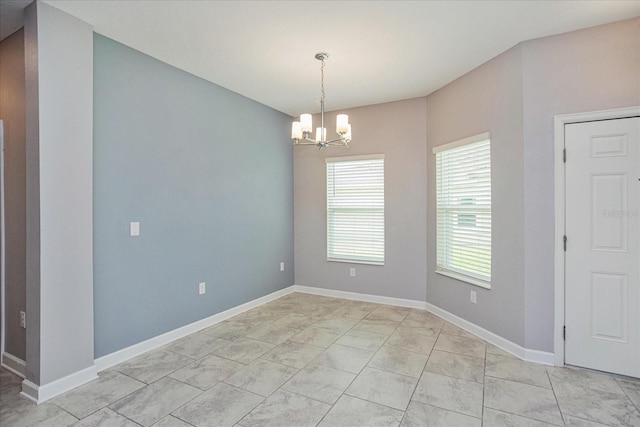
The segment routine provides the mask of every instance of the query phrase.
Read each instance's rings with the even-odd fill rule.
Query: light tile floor
[[[267,426],[446,426],[640,426],[640,380],[569,368],[555,368],[524,362],[425,311],[317,296],[293,293],[103,372],[98,379],[38,406],[18,396],[21,379],[2,369],[0,379],[0,425],[9,427],[36,426],[216,426],[260,427]]]

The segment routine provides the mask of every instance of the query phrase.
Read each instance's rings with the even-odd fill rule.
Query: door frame
[[[565,203],[565,165],[564,161],[565,135],[564,129],[566,124],[626,118],[640,116],[640,106],[561,115],[554,116],[554,160],[555,166],[554,193],[555,215],[555,259],[554,263],[555,277],[554,342],[554,365],[563,367],[565,363],[565,344],[563,334],[565,323],[565,261],[564,240],[566,220]]]

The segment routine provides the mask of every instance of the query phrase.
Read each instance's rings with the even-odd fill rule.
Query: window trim
[[[328,209],[328,197],[327,180],[325,175],[325,217],[326,231],[325,245],[326,262],[336,262],[354,264],[359,264],[377,266],[384,266],[386,259],[386,238],[385,239],[383,249],[384,256],[383,261],[357,260],[341,258],[335,258],[329,257],[329,250],[328,246],[329,232]],[[359,155],[351,156],[329,157],[325,158],[325,174],[327,170],[326,167],[329,163],[348,162],[370,160],[383,160],[384,165],[385,154],[380,154]],[[386,237],[386,221],[383,231],[383,236]],[[382,217],[386,219],[386,207],[383,207],[384,213]],[[384,168],[383,170],[383,180],[384,178]]]
[[[491,289],[491,281],[484,280],[477,277],[448,269],[438,265],[437,252],[438,254],[438,243],[436,238],[436,266],[435,273],[487,289]],[[434,156],[438,153],[463,146],[488,140],[491,144],[491,132],[485,132],[448,143],[437,146],[432,148],[432,152]],[[436,218],[436,236],[438,231],[438,221],[437,217],[438,207],[438,201],[437,188],[436,190],[435,200]],[[437,181],[437,162],[435,170]],[[493,256],[491,259],[491,266],[493,266]],[[491,214],[493,211],[493,207],[491,207]],[[490,187],[492,187],[491,182],[490,180]],[[493,278],[493,273],[490,277]]]

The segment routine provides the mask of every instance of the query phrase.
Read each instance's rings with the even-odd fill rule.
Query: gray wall
[[[493,239],[493,289],[486,291],[433,273],[435,248],[434,239],[429,239],[428,301],[433,303],[529,349],[553,352],[554,302],[554,115],[640,105],[639,19],[633,19],[522,43],[427,97],[428,147],[486,130],[492,131]],[[434,170],[432,159],[429,164],[429,221],[428,236],[435,236],[434,187]],[[478,290],[478,305],[468,304],[469,288]]]
[[[295,284],[338,290],[425,301],[426,295],[426,144],[426,98],[417,98],[408,100],[339,111],[349,114],[354,136],[350,148],[332,147],[318,151],[316,147],[299,146],[294,148],[295,240]],[[346,156],[385,153],[385,266],[377,266],[326,261],[326,173],[324,157]],[[330,136],[335,132],[335,113],[325,114],[326,126]],[[353,278],[349,277],[349,267],[355,267],[357,275]],[[319,116],[314,115],[314,126],[319,126]]]
[[[553,351],[554,291],[554,147],[553,115],[617,108],[640,105],[640,19],[638,18],[523,43],[523,89],[525,202],[525,314],[526,334],[525,347],[549,351]]]
[[[426,97],[426,110],[423,114],[424,98],[347,110],[351,116],[356,137],[352,148],[346,151],[337,148],[320,151],[307,147],[294,148],[296,284],[427,301],[529,349],[553,352],[554,268],[554,208],[553,115],[640,105],[640,19],[634,19],[521,43]],[[492,290],[488,290],[434,273],[435,267],[435,173],[433,147],[485,131],[492,133],[493,238]],[[375,153],[386,153],[386,189],[387,265],[380,267],[355,265],[359,275],[354,279],[348,277],[349,264],[326,262],[326,233],[324,157]],[[469,302],[469,290],[477,291],[477,305]],[[330,113],[328,120],[333,127],[333,117]]]
[[[523,142],[521,47],[516,46],[465,75],[427,97],[428,196],[427,263],[428,302],[457,315],[514,342],[522,345],[524,341],[524,269]],[[444,276],[436,274],[435,156],[431,152],[433,147],[486,131],[491,131],[492,191],[492,282],[489,290]],[[477,290],[477,304],[470,303],[470,290]]]
[[[26,310],[26,187],[25,86],[24,31],[20,30],[0,42],[0,118],[4,123],[5,234],[6,253],[5,258],[5,314],[6,318],[5,331],[5,351],[23,360],[26,360],[26,331],[19,326],[19,312]]]
[[[28,325],[27,338],[27,379],[38,385],[45,385],[63,377],[93,366],[93,336],[92,187],[93,33],[89,25],[44,3],[34,2],[26,8],[25,25],[27,107],[27,300]]]
[[[184,72],[99,35],[94,36],[94,124],[94,257],[95,355],[99,357],[283,288],[293,284],[293,216],[292,151],[289,138],[291,118],[237,94]],[[140,221],[141,236],[129,237],[130,221]],[[198,282],[207,283],[206,295],[198,296]],[[285,272],[278,271],[281,260],[285,262]]]

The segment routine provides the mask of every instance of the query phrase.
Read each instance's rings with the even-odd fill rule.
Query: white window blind
[[[326,159],[327,173],[327,257],[329,261],[339,261],[383,265],[384,261],[384,157],[380,155],[370,156],[331,158]]]
[[[437,272],[485,287],[490,287],[491,277],[491,180],[490,135],[486,133],[434,148],[436,159],[437,257]]]

